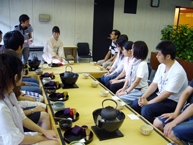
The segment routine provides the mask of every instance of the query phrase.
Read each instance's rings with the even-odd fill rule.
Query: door
[[[110,44],[111,46],[111,41],[112,40],[108,39],[109,35],[113,29],[113,25],[114,9],[114,0],[95,0],[94,5],[94,17],[93,36],[93,52],[92,50],[93,60],[96,61],[102,59],[103,59],[108,51],[109,47]]]

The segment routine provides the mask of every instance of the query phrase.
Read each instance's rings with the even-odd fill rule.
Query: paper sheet
[[[133,120],[139,120],[139,117],[137,115],[133,114],[128,114],[128,117]]]

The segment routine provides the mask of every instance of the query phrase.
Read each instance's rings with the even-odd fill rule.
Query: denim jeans
[[[129,94],[123,95],[119,97],[119,98],[125,102],[126,104],[131,105],[133,101],[139,97],[140,97],[144,94],[142,92],[136,89],[133,89]]]
[[[34,78],[22,78],[22,81],[27,83],[30,82],[34,83],[39,84],[38,80]]]
[[[187,141],[189,142],[193,142],[193,120],[188,120],[190,121],[186,121],[179,124],[172,129],[174,133],[175,136],[181,140]]]
[[[23,52],[19,54],[21,55],[19,56],[22,61],[22,55],[23,57],[23,63],[27,64],[28,63],[29,53],[30,52],[29,47],[25,47],[22,51]]]
[[[109,88],[110,84],[110,80],[114,79],[115,78],[120,74],[117,73],[109,76],[104,76],[103,74],[101,78],[100,78],[103,84],[108,88]]]
[[[138,104],[138,99],[137,99],[132,103],[131,107],[145,118],[150,122],[153,123],[154,119],[159,116],[165,113],[169,113],[174,112],[177,105],[177,102],[174,101],[169,99],[166,99],[160,102],[155,103],[151,104],[148,104],[142,107],[141,108]],[[158,95],[154,92],[153,94],[148,97],[148,101],[156,97]]]

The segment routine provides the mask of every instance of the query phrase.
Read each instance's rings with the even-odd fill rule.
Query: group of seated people
[[[137,42],[128,41],[128,37],[125,35],[120,35],[120,31],[114,29],[110,35],[113,43],[115,47],[110,46],[108,53],[103,60],[97,62],[104,67],[109,70],[98,80],[103,84],[121,99],[150,122],[156,127],[162,131],[163,131],[165,136],[167,136],[173,140],[174,144],[181,145],[185,144],[185,142],[193,142],[193,113],[191,101],[186,103],[189,97],[191,100],[191,95],[193,92],[193,79],[188,86],[188,81],[186,73],[181,65],[175,60],[176,48],[174,44],[170,41],[166,40],[161,42],[156,46],[157,54],[157,59],[160,63],[157,70],[152,83],[148,86],[148,78],[149,74],[147,61],[145,61],[148,54],[148,48],[146,43],[142,41],[135,41]],[[111,60],[109,59],[112,48],[116,52],[116,56]]]
[[[10,145],[27,144],[42,145],[47,144],[54,145],[58,145],[58,139],[56,134],[51,128],[51,124],[49,115],[46,111],[46,104],[43,103],[44,101],[42,94],[42,90],[39,85],[39,81],[31,76],[23,76],[23,64],[19,56],[23,49],[24,39],[23,35],[19,31],[15,30],[6,33],[3,38],[4,44],[0,51],[0,113],[0,145]],[[0,30],[0,39],[0,43],[2,40],[2,33]]]
[[[110,36],[112,40],[112,43],[106,56],[105,59],[98,61],[98,63],[109,70],[100,79],[101,82],[114,93],[150,122],[156,127],[163,131],[164,135],[170,137],[177,145],[182,145],[186,142],[193,142],[193,119],[193,111],[191,101],[188,105],[186,102],[193,92],[193,81],[191,81],[188,87],[187,76],[183,68],[175,59],[176,47],[171,41],[162,41],[156,46],[157,54],[157,58],[160,63],[152,82],[148,87],[148,75],[149,77],[148,66],[146,59],[148,52],[148,45],[143,41],[135,41],[137,42],[128,41],[127,35],[122,34],[122,36],[118,30],[113,30]],[[37,144],[42,145],[47,143],[52,144],[58,144],[56,134],[51,128],[49,116],[45,111],[47,106],[41,102],[43,97],[41,96],[42,92],[39,83],[36,79],[29,76],[23,78],[23,66],[21,61],[18,57],[23,48],[24,39],[19,31],[10,31],[3,36],[4,45],[0,53],[0,117],[0,144]],[[54,62],[65,62],[64,57],[57,52],[64,53],[58,49],[62,49],[62,42],[58,41],[60,30],[56,25],[52,31],[53,36],[46,44],[44,51],[43,58],[48,64]],[[2,39],[2,33],[0,30],[0,43]],[[110,55],[112,59],[109,59]]]

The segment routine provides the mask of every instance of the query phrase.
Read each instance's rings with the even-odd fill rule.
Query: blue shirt
[[[23,29],[20,24],[19,25],[15,25],[13,28],[13,30],[17,30],[24,36],[24,40],[28,40],[29,38],[29,33],[32,33],[33,31],[33,29],[30,24],[28,27],[27,27]],[[24,43],[24,48],[29,47],[29,44]]]

